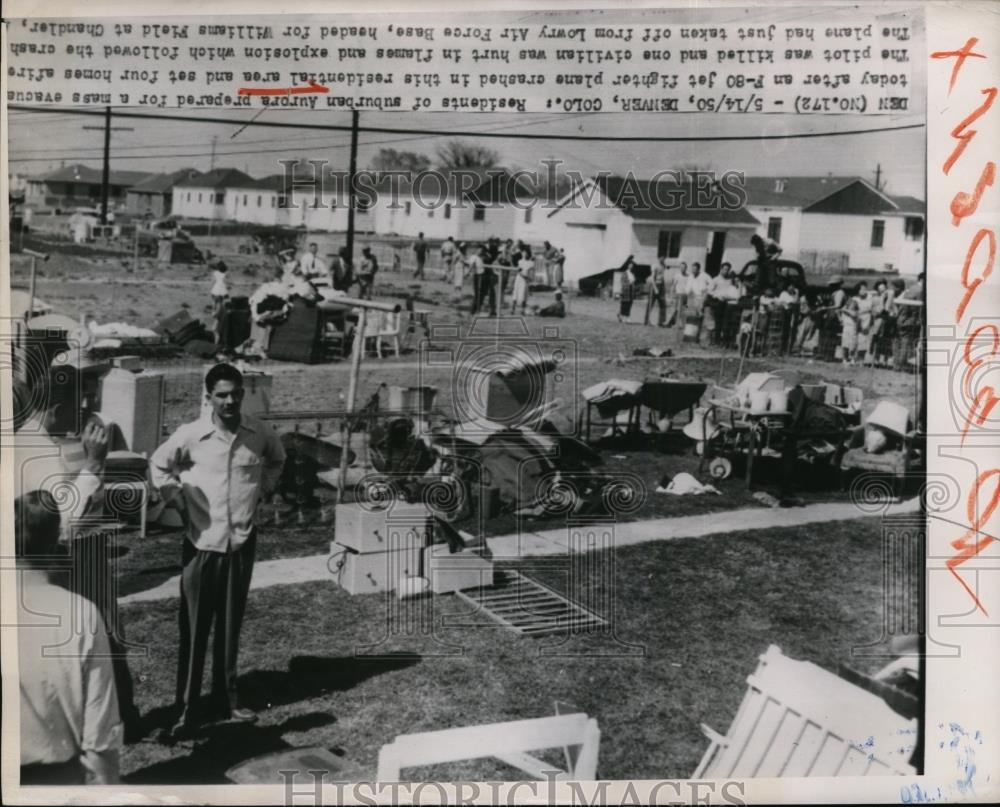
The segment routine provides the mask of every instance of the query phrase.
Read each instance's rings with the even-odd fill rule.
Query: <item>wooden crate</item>
[[[359,504],[342,504],[336,506],[335,537],[336,542],[356,552],[363,553],[384,552],[410,546],[423,547],[430,541],[430,514],[425,505],[394,502],[388,509],[375,510]]]
[[[420,575],[421,551],[416,547],[397,551],[385,552],[357,553],[339,545],[333,544],[335,559],[331,566],[335,571],[335,581],[352,595],[393,591],[401,579]]]
[[[431,589],[435,594],[451,593],[463,590],[493,586],[494,572],[492,562],[473,551],[467,550],[451,553],[447,544],[435,544],[424,548],[423,569],[423,576],[429,580]]]

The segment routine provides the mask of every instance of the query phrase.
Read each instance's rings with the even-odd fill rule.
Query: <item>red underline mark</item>
[[[307,86],[303,87],[283,88],[253,88],[241,87],[238,91],[238,95],[260,96],[278,96],[300,94],[320,94],[329,92],[329,88],[310,80]]]

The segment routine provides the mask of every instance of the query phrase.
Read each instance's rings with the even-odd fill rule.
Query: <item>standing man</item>
[[[212,414],[180,427],[154,454],[151,463],[151,480],[165,498],[182,497],[188,531],[182,554],[179,663],[176,696],[181,715],[169,735],[174,739],[191,734],[204,719],[214,717],[252,723],[256,715],[238,705],[236,685],[239,637],[253,569],[257,529],[252,521],[259,501],[274,492],[286,457],[280,441],[269,425],[240,411],[244,393],[242,374],[230,364],[218,364],[209,371],[204,382]],[[211,707],[202,711],[199,701],[209,634],[214,624]]]
[[[311,282],[315,279],[319,278],[328,279],[330,276],[330,271],[326,264],[322,259],[318,257],[318,248],[317,243],[313,242],[308,245],[308,251],[304,253],[299,262],[299,271],[305,279]]]
[[[424,238],[423,232],[420,232],[412,247],[415,256],[416,266],[416,270],[414,276],[415,279],[424,279],[424,270],[428,249],[428,245]]]

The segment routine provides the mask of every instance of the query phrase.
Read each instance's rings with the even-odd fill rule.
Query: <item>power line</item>
[[[520,128],[526,126],[535,126],[585,117],[589,117],[599,113],[585,113],[573,114],[562,113],[540,120],[523,121],[505,126],[496,127],[492,123],[480,125],[487,127],[494,127],[494,130],[499,129]],[[329,140],[324,136],[308,136],[300,138],[266,138],[258,140],[242,141],[238,144],[244,146],[278,142],[296,144]],[[70,150],[63,148],[26,148],[11,146],[12,150],[27,154],[67,154]],[[156,148],[176,148],[177,143],[159,143],[157,144],[138,144],[127,146],[117,146],[116,151],[151,149]],[[370,141],[359,145],[376,145],[380,143],[394,143],[422,139],[421,137],[391,139],[380,141]],[[101,150],[92,148],[83,147],[79,149],[71,149],[74,154]],[[348,147],[345,142],[342,147]]]
[[[362,126],[363,131],[374,133],[419,135],[426,137],[466,137],[530,140],[548,140],[610,142],[712,142],[785,140],[862,135],[925,128],[926,123],[917,123],[858,130],[846,130],[827,132],[807,132],[773,135],[655,136],[617,136],[548,134],[542,133],[476,132],[372,126]],[[232,125],[242,123],[238,120],[200,116],[161,115],[137,112],[115,112],[119,117],[139,119],[171,120]],[[252,122],[253,126],[351,132],[351,126],[330,124],[293,123],[260,120]],[[33,109],[40,111],[65,113],[66,109],[10,105],[11,109]],[[89,115],[100,115],[104,113],[91,110],[75,110],[70,114]]]

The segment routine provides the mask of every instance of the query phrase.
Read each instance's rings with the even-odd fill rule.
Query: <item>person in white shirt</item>
[[[220,258],[211,263],[213,284],[211,290],[215,328],[216,342],[221,343],[223,315],[226,301],[230,293],[227,281],[227,266]]]
[[[50,389],[41,381],[33,391],[24,380],[16,379],[13,384],[15,421],[14,450],[14,495],[18,497],[39,490],[51,494],[59,506],[57,510],[61,524],[59,542],[70,557],[75,572],[66,581],[74,593],[93,601],[109,631],[106,637],[114,652],[112,663],[119,694],[122,718],[131,737],[139,734],[141,721],[133,700],[133,681],[128,667],[123,624],[117,612],[117,604],[110,596],[113,571],[107,561],[106,533],[86,529],[79,523],[101,519],[104,505],[104,468],[110,441],[108,428],[97,418],[92,418],[84,425],[79,440],[63,439],[59,443],[48,433],[62,418],[60,411],[64,404],[50,398]],[[72,455],[77,459],[71,464],[69,459]]]
[[[301,275],[307,280],[321,279],[328,282],[330,273],[325,261],[318,256],[318,246],[314,241],[308,245],[308,249],[301,257],[298,262]]]
[[[257,531],[253,521],[258,504],[276,490],[286,456],[281,442],[269,424],[240,412],[244,393],[242,374],[233,365],[218,364],[207,373],[204,385],[212,414],[182,426],[155,451],[150,464],[151,481],[166,500],[180,496],[186,514],[187,536],[183,544],[180,595],[180,646],[177,689],[179,717],[165,739],[177,739],[191,734],[204,719],[214,717],[243,722],[253,722],[255,714],[239,706],[236,687],[239,638],[253,569]],[[212,704],[206,713],[199,704],[208,639],[215,621],[212,669]]]
[[[51,582],[48,575],[60,536],[60,508],[48,490],[32,490],[14,500],[15,520],[14,540],[17,575],[17,639],[20,704],[20,785],[118,784],[119,752],[124,740],[106,625],[94,603]]]

